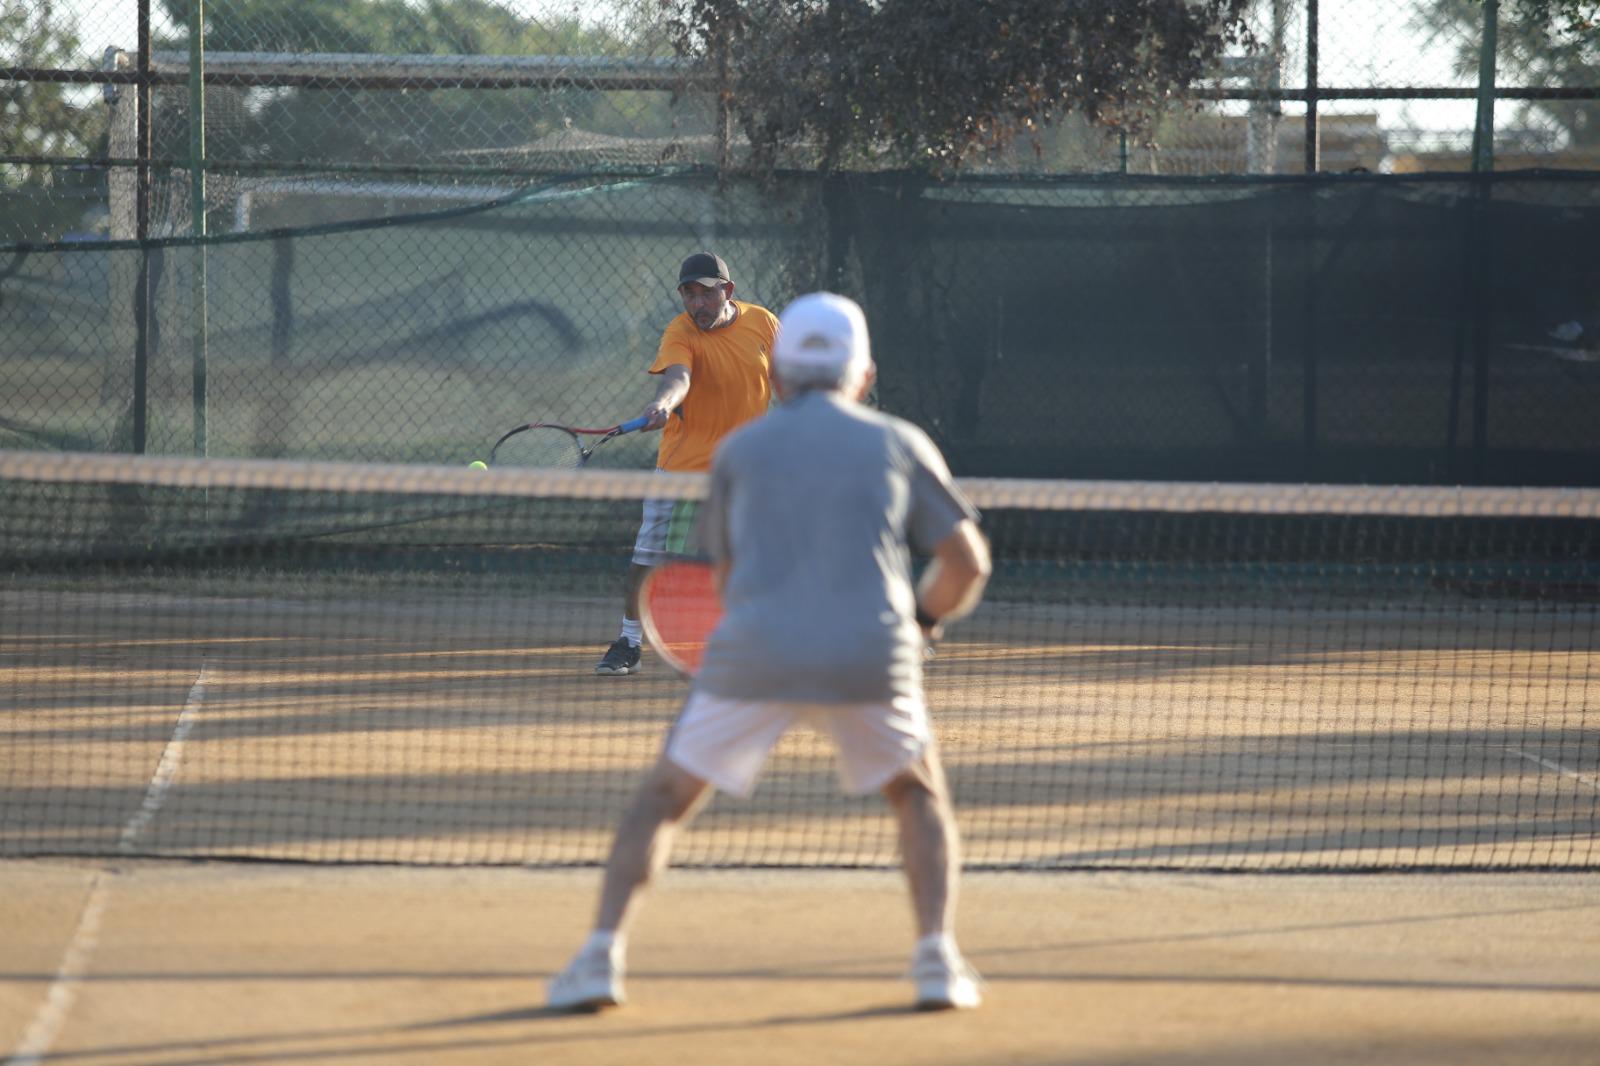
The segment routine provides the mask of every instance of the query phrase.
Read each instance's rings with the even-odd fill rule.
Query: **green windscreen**
[[[677,263],[692,251],[713,248],[731,265],[738,297],[773,308],[815,287],[845,291],[866,307],[880,376],[875,403],[928,429],[961,475],[1416,484],[1596,484],[1600,451],[1592,414],[1600,394],[1600,220],[1594,175],[1580,173],[1286,178],[969,179],[942,184],[892,175],[784,176],[763,187],[696,174],[654,178],[572,177],[471,206],[319,226],[280,205],[279,230],[189,239],[0,248],[0,327],[9,343],[0,371],[0,443],[17,448],[374,462],[467,463],[510,427],[534,420],[603,427],[637,414],[654,392],[647,371],[666,323],[682,310],[674,291]],[[648,437],[610,444],[601,461],[628,468],[653,463]],[[339,201],[336,183],[313,202]]]

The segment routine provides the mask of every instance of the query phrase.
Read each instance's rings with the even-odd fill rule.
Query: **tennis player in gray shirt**
[[[926,643],[977,603],[990,568],[987,544],[935,445],[913,425],[861,405],[874,377],[864,314],[854,301],[818,292],[797,299],[783,312],[772,356],[780,407],[727,436],[716,451],[701,529],[726,609],[706,648],[703,666],[664,749],[619,826],[604,878],[595,929],[571,963],[549,983],[549,1006],[588,1010],[623,1002],[626,921],[637,893],[666,863],[673,835],[714,788],[748,796],[772,747],[792,727],[805,724],[834,738],[841,784],[851,792],[881,791],[895,813],[918,932],[911,968],[917,1008],[974,1008],[982,999],[978,978],[957,947],[953,932],[959,847],[948,791],[928,722],[921,675]],[[933,556],[918,586],[912,586],[911,551]]]

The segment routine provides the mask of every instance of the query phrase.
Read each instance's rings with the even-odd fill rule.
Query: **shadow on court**
[[[1504,612],[1081,605],[1070,602],[986,606],[932,660],[929,687],[971,866],[982,868],[1591,868],[1600,861],[1600,760],[1587,700],[1600,680],[1593,609],[1575,606]],[[615,602],[595,597],[464,596],[444,591],[350,600],[10,591],[12,626],[0,662],[0,856],[150,856],[434,864],[595,865],[641,772],[655,757],[687,685],[657,669],[629,678],[595,678],[592,662],[615,623]],[[716,799],[684,837],[676,859],[687,866],[892,866],[897,859],[892,827],[879,799],[840,796],[826,746],[806,733],[785,739],[751,800]]]

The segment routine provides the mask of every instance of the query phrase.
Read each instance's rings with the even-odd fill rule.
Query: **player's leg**
[[[629,675],[638,672],[641,664],[643,635],[640,621],[639,598],[644,579],[653,566],[691,553],[690,539],[695,519],[695,502],[686,500],[645,499],[642,509],[642,517],[626,582],[623,620],[619,635],[596,665],[595,672],[601,675]]]
[[[618,827],[606,867],[594,930],[571,962],[549,984],[547,1003],[552,1008],[566,1010],[593,1010],[623,1003],[626,945],[626,924],[632,902],[667,863],[676,829],[688,820],[710,791],[708,783],[662,757],[640,785]]]
[[[664,538],[665,515],[672,502],[648,499],[643,502],[642,517],[625,585],[623,618],[620,632],[594,668],[597,675],[628,675],[638,672],[641,663],[643,634],[639,618],[639,593],[645,576],[660,553]]]
[[[626,930],[631,908],[639,893],[667,864],[674,836],[714,787],[738,795],[748,795],[770,750],[793,721],[796,712],[788,706],[718,698],[699,691],[692,692],[667,739],[663,755],[640,786],[620,824],[608,859],[594,931],[571,964],[550,983],[548,1005],[561,1009],[593,1009],[622,1002],[622,980],[625,967]]]
[[[962,851],[939,752],[928,724],[928,711],[918,696],[899,696],[888,703],[839,704],[821,713],[821,721],[834,736],[840,780],[849,792],[881,791],[894,811],[906,880],[917,922],[917,944],[909,971],[917,987],[916,1007],[934,1011],[952,1007],[976,1007],[982,998],[978,977],[955,944],[955,897],[962,867]]]
[[[960,953],[953,932],[960,869],[959,840],[947,784],[934,746],[930,743],[920,756],[885,785],[882,791],[896,815],[903,864],[918,929],[918,937],[910,972],[916,987],[915,1004],[918,1009],[974,1008],[981,1002],[980,978]]]
[[[645,577],[650,573],[652,567],[631,561],[626,582],[624,619],[636,622],[640,619],[640,598]]]
[[[903,863],[919,935],[912,965],[918,1008],[976,1007],[981,999],[978,977],[962,957],[954,938],[954,920],[960,864],[959,838],[947,784],[921,698],[900,696],[887,703],[842,704],[812,716],[834,736],[842,785],[850,792],[882,791],[896,817]]]
[[[919,938],[947,934],[951,928],[959,863],[959,842],[947,786],[922,700],[914,697],[899,697],[889,702],[839,705],[815,711],[810,717],[833,736],[842,786],[851,793],[881,791],[893,809],[897,821],[903,863],[914,907]]]
[[[711,792],[710,784],[664,757],[659,760],[638,789],[617,830],[607,864],[596,921],[596,929],[621,933],[636,893],[648,885],[667,864],[676,830],[690,818]]]
[[[912,900],[919,938],[943,935],[952,931],[960,867],[958,834],[941,767],[931,744],[918,758],[884,786],[883,792],[895,813],[903,866]]]

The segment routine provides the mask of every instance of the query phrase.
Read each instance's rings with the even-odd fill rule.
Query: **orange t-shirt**
[[[685,400],[663,428],[656,466],[669,471],[709,471],[715,446],[728,431],[766,411],[771,400],[770,371],[771,352],[779,322],[770,311],[757,305],[732,300],[738,314],[731,323],[710,331],[701,330],[686,312],[677,316],[666,327],[650,373],[657,374],[678,363],[690,370],[690,388]]]

